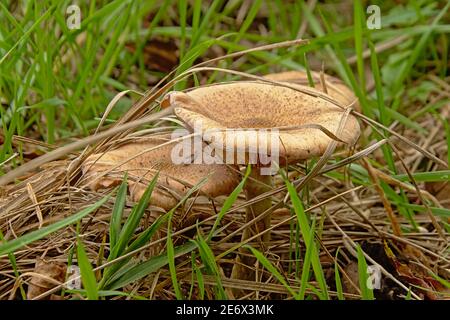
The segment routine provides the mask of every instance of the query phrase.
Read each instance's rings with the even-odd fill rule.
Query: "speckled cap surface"
[[[335,135],[345,111],[332,103],[325,100],[290,88],[260,82],[241,81],[231,83],[219,84],[195,89],[186,93],[180,92],[169,92],[165,99],[175,106],[175,113],[190,129],[194,129],[200,122],[202,132],[218,130],[223,133],[211,139],[207,134],[203,139],[211,144],[229,150],[233,148],[238,152],[248,152],[250,146],[260,143],[262,139],[268,140],[266,145],[273,145],[273,133],[279,142],[279,149],[280,163],[290,163],[300,160],[322,155],[328,145],[333,140],[316,126],[322,126]],[[341,134],[337,137],[349,145],[353,145],[359,137],[360,127],[355,117],[348,115]],[[281,128],[279,131],[268,131],[269,135],[250,137],[246,140],[245,149],[232,142],[247,133],[249,129],[263,129]],[[316,125],[314,127],[297,128],[303,125]],[[300,90],[305,87],[300,85],[291,84]],[[310,87],[306,88],[310,91],[318,91]],[[295,127],[292,129],[282,127]]]
[[[351,105],[355,110],[360,111],[361,109],[357,98],[353,92],[344,82],[337,78],[324,73],[325,86],[327,90],[327,94],[334,98],[343,105],[347,107]],[[293,83],[306,86],[309,86],[309,82],[307,77],[307,73],[303,71],[288,71],[284,72],[269,74],[264,76],[264,78],[276,81]],[[323,87],[320,80],[320,73],[312,71],[311,73],[315,88],[323,92]]]
[[[96,154],[89,156],[82,166],[83,173],[90,183],[90,187],[94,190],[120,184],[125,172],[128,172],[129,189],[131,197],[136,201],[140,199],[149,183],[158,171],[159,172],[158,187],[152,192],[151,204],[167,209],[173,208],[178,201],[166,190],[170,190],[182,196],[193,186],[206,177],[209,177],[200,190],[203,194],[213,197],[230,194],[240,181],[239,173],[226,165],[218,164],[175,164],[172,159],[172,150],[176,144],[172,143],[161,147],[160,145],[169,141],[169,137],[153,138],[142,138],[101,154]],[[105,172],[106,176],[98,177]]]

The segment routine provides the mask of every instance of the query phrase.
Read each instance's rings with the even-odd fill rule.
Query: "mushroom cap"
[[[353,92],[344,82],[337,78],[324,73],[324,78],[327,91],[327,94],[335,99],[344,106],[348,106],[352,104],[355,110],[360,111],[361,109],[357,98]],[[301,85],[309,86],[309,83],[307,73],[303,71],[287,71],[283,72],[270,74],[263,76],[267,79],[276,81],[293,83]],[[323,92],[324,90],[320,80],[320,73],[312,70],[311,74],[315,87],[319,90]]]
[[[138,201],[157,172],[159,172],[158,183],[151,196],[151,204],[168,210],[174,207],[178,201],[170,192],[173,192],[181,197],[193,186],[200,182],[204,178],[209,176],[205,184],[200,188],[200,192],[211,197],[230,194],[240,181],[239,173],[226,165],[216,164],[196,164],[192,162],[188,164],[175,164],[172,160],[172,150],[177,142],[158,147],[162,144],[169,141],[169,136],[140,138],[136,141],[130,142],[110,151],[89,156],[82,165],[82,171],[91,189],[96,190],[120,184],[124,176],[124,172],[128,172],[128,182],[131,197],[134,201]],[[105,175],[97,179],[96,178],[105,173]]]
[[[197,131],[201,131],[203,138],[217,149],[228,151],[233,150],[236,155],[241,152],[252,153],[258,145],[267,145],[270,152],[272,146],[278,147],[279,163],[289,163],[321,155],[332,139],[316,126],[320,125],[335,135],[344,112],[343,109],[326,100],[286,87],[260,82],[240,81],[197,88],[186,93],[180,92],[172,92],[167,94],[165,102],[175,106],[175,114],[191,128],[195,131],[197,126],[202,125]],[[353,116],[349,114],[341,133],[338,137],[342,141],[351,145],[355,143],[359,135],[360,130],[358,122]],[[249,129],[261,129],[262,128],[270,129],[261,134],[256,130],[257,135],[248,135]],[[313,88],[292,84],[296,89],[320,92]],[[247,137],[244,144],[235,142],[242,136]],[[207,132],[216,130],[220,133],[212,137]],[[307,127],[298,128],[303,125],[316,125]],[[292,127],[278,130],[272,129],[286,127]],[[222,154],[224,158],[228,155]]]

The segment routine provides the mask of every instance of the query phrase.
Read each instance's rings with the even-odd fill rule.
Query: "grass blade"
[[[307,285],[309,280],[311,263],[312,246],[310,246],[306,251],[302,270],[300,287],[299,298],[300,300],[304,300]],[[308,235],[309,239],[309,243],[314,243],[315,227],[314,229],[315,223],[313,220],[312,227],[310,230],[310,234]]]
[[[218,299],[223,300],[228,299],[222,284],[220,272],[215,259],[214,254],[209,246],[205,240],[198,231],[198,239],[195,241],[197,244],[201,258],[207,270],[208,274],[215,276],[217,284],[216,287],[216,295]]]
[[[126,247],[130,241],[143,216],[148,205],[150,200],[151,195],[156,184],[158,179],[159,173],[157,173],[149,184],[146,190],[136,206],[133,209],[121,231],[119,237],[115,246],[111,249],[111,253],[109,257],[109,261],[117,257],[123,253]]]
[[[234,203],[239,195],[241,193],[247,179],[251,171],[251,167],[250,164],[247,168],[246,172],[242,180],[239,184],[227,198],[224,203],[212,228],[208,236],[207,241],[210,241],[212,237],[220,222],[225,214],[231,207]]]
[[[364,17],[364,13],[362,9],[362,5],[361,0],[354,0],[354,40],[357,59],[357,65],[358,75],[360,87],[364,90],[365,86],[365,75],[363,55],[363,21],[365,21]]]
[[[134,251],[148,243],[152,237],[167,220],[169,216],[170,215],[166,214],[162,216],[161,216],[156,219],[152,225],[143,232],[130,244],[125,252],[126,253]]]
[[[90,263],[83,246],[82,242],[78,238],[77,253],[78,265],[80,269],[82,283],[86,291],[87,296],[89,300],[98,300],[98,296],[97,285],[95,275],[93,271],[92,265]]]
[[[322,291],[323,299],[329,299],[328,291],[327,286],[317,250],[317,248],[314,242],[310,243],[308,236],[310,233],[310,226],[302,204],[299,198],[296,190],[290,181],[286,177],[284,174],[282,174],[286,184],[297,218],[298,222],[300,226],[301,233],[306,246],[306,250],[311,250],[311,261],[316,279]]]
[[[340,275],[337,258],[338,257],[339,249],[339,247],[336,252],[335,263],[335,279],[337,295],[339,300],[345,300],[345,298],[343,294],[342,282],[340,276]]]
[[[170,215],[169,224],[168,223],[167,234],[167,256],[171,278],[176,297],[178,300],[182,300],[183,298],[179,284],[177,279],[175,261],[175,254],[171,233],[171,223],[172,215]]]
[[[412,173],[413,178],[417,182],[441,182],[450,181],[450,170],[443,170],[439,171],[427,172]],[[400,174],[392,177],[400,181],[406,182],[410,180],[408,175],[406,174]]]
[[[118,190],[114,206],[111,217],[110,226],[110,247],[112,248],[116,245],[119,234],[120,233],[122,217],[125,205],[127,192],[127,172],[124,177],[121,185]]]
[[[243,246],[247,248],[248,248],[259,262],[281,283],[295,299],[299,300],[299,295],[290,287],[286,280],[280,273],[277,269],[261,252],[254,248],[248,245]]]
[[[167,253],[164,253],[158,256],[153,257],[146,261],[121,271],[110,283],[108,283],[105,289],[114,290],[121,288],[154,272],[165,266],[169,263],[169,259]],[[190,242],[174,249],[173,258],[189,253],[197,248],[197,244]]]
[[[360,246],[358,244],[357,247],[358,267],[359,281],[359,285],[361,292],[363,301],[364,300],[374,300],[373,290],[368,286],[368,282],[369,278],[368,273],[368,268],[367,263],[365,259],[364,254]]]
[[[54,232],[78,221],[92,212],[99,208],[109,199],[110,195],[107,195],[99,201],[75,214],[60,221],[35,231],[29,233],[13,240],[0,244],[0,256],[6,254],[11,253],[22,247],[45,237]]]
[[[197,279],[197,283],[198,283],[200,299],[203,300],[205,295],[205,287],[203,275],[201,272],[200,268],[199,268],[195,265],[194,264],[194,269]]]

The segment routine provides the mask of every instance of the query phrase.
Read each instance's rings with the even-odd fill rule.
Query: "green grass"
[[[271,262],[265,257],[263,253],[262,253],[256,249],[250,246],[247,246],[247,247],[260,263],[279,281],[288,291],[295,299],[299,299],[300,295],[294,291],[283,276]]]
[[[82,242],[78,238],[77,251],[77,257],[78,265],[80,269],[81,277],[82,282],[86,292],[86,294],[89,300],[98,300],[99,295],[98,294],[96,278],[91,264],[86,253]]]
[[[215,255],[206,241],[199,231],[197,233],[197,240],[195,241],[199,250],[200,256],[205,266],[206,272],[211,275],[215,277],[217,283],[215,287],[216,295],[216,299],[224,300],[228,299],[222,284],[221,275],[220,271],[215,259]]]
[[[291,199],[293,208],[297,217],[297,222],[300,227],[301,234],[306,247],[304,267],[303,271],[307,274],[309,271],[309,263],[306,259],[310,260],[316,280],[318,283],[321,290],[320,295],[320,299],[329,299],[327,285],[321,264],[317,247],[315,241],[313,241],[313,237],[314,231],[310,231],[314,229],[314,225],[311,226],[307,216],[305,213],[303,205],[293,185],[283,174],[290,198]],[[306,284],[307,279],[308,279],[306,275],[302,276],[302,284]],[[304,293],[304,289],[300,289],[302,290],[300,297],[302,297]]]
[[[8,258],[13,269],[15,278],[16,277],[19,277],[20,274],[18,269],[17,266],[17,262],[14,254],[12,253],[8,253]],[[25,300],[26,298],[26,293],[24,288],[22,284],[20,284],[20,288],[21,298]],[[4,241],[4,237],[1,231],[0,232],[0,243]]]
[[[244,176],[242,180],[229,196],[227,198],[223,204],[211,230],[208,236],[208,241],[210,241],[224,216],[229,210],[235,202],[239,195],[242,191],[250,173],[251,167],[249,164],[246,171]]]
[[[142,197],[138,203],[132,210],[130,215],[127,219],[120,232],[118,236],[117,241],[111,248],[111,252],[108,259],[114,259],[125,252],[129,246],[132,246],[131,241],[136,229],[138,226],[149,204],[151,195],[156,184],[158,177],[157,173],[148,186]],[[119,201],[122,201],[123,195],[124,194],[120,194]]]
[[[335,280],[337,295],[339,300],[345,300],[345,298],[343,294],[343,290],[341,278],[339,269],[338,264],[338,259],[339,248],[336,252],[335,269],[334,267],[335,276]]]
[[[357,247],[358,268],[359,280],[359,287],[361,291],[362,299],[365,300],[374,300],[373,288],[371,288],[368,284],[369,277],[368,270],[368,266],[363,252],[360,246],[358,244]]]
[[[126,196],[127,188],[126,175],[121,185],[118,190],[115,203],[111,217],[110,228],[110,252],[108,256],[108,261],[111,261],[130,252],[140,248],[148,242],[165,220],[167,220],[167,216],[163,216],[156,220],[150,227],[135,238],[135,231],[140,223],[143,216],[149,203],[150,198],[157,181],[158,175],[155,175],[138,203],[132,210],[124,225],[121,226]],[[114,275],[131,259],[125,259],[110,267],[105,269],[99,287],[103,288]]]

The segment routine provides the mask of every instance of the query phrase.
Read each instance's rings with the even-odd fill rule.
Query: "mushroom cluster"
[[[192,130],[200,128],[203,139],[216,150],[222,150],[221,158],[227,161],[237,161],[237,155],[244,154],[244,163],[232,163],[236,164],[252,164],[252,172],[245,186],[247,200],[253,199],[270,190],[272,186],[272,176],[265,171],[262,175],[262,167],[268,164],[265,160],[270,159],[278,164],[288,164],[322,155],[332,139],[326,132],[336,134],[343,115],[343,110],[330,102],[305,93],[304,91],[322,93],[314,89],[296,84],[286,87],[262,82],[241,81],[232,83],[218,84],[199,88],[186,92],[170,92],[163,103],[174,106],[175,114]],[[359,135],[359,124],[353,116],[348,116],[339,137],[340,144],[354,145]],[[260,200],[247,208],[247,222],[251,221],[271,207],[271,198]],[[244,235],[244,239],[269,228],[271,215],[267,215],[261,224],[256,224]],[[269,241],[268,231],[262,240]],[[239,142],[239,137],[245,137],[244,141]],[[277,153],[277,159],[273,159],[273,153]],[[262,132],[258,129],[270,129]],[[249,131],[256,134],[249,135]]]
[[[179,92],[168,92],[161,102],[162,107],[173,106],[175,114],[193,136],[201,138],[201,144],[213,150],[214,163],[200,164],[196,161],[186,164],[173,164],[173,144],[158,147],[163,141],[154,138],[144,139],[121,146],[113,150],[91,156],[83,166],[83,173],[92,180],[91,187],[95,189],[111,186],[120,182],[125,170],[131,178],[130,192],[135,201],[140,198],[150,180],[156,172],[160,171],[159,188],[152,196],[152,204],[168,209],[176,205],[177,193],[179,199],[193,185],[209,175],[208,182],[200,189],[204,194],[211,197],[230,194],[239,182],[238,170],[233,170],[239,165],[251,165],[251,172],[244,186],[246,198],[250,204],[246,208],[246,223],[250,226],[241,234],[244,241],[270,228],[272,200],[268,191],[272,190],[273,180],[272,175],[277,172],[278,166],[290,164],[322,155],[331,141],[337,141],[339,145],[351,146],[357,141],[360,131],[358,122],[351,114],[344,117],[344,107],[358,107],[357,100],[351,91],[339,80],[330,76],[322,77],[322,82],[318,73],[313,73],[315,88],[309,87],[305,72],[288,72],[264,76],[271,81],[240,81],[210,85]],[[264,236],[256,238],[263,244],[270,241],[270,233],[265,231]],[[195,158],[199,155],[193,152],[191,156]],[[331,99],[323,99],[324,94]],[[166,136],[163,142],[170,141]]]

